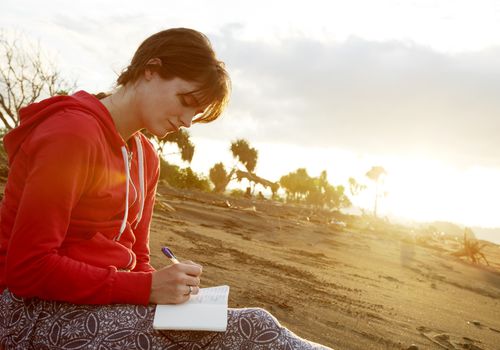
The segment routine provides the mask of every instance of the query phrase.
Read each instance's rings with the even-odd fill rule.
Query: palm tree
[[[164,138],[158,138],[157,136],[153,135],[145,130],[142,132],[149,138],[155,140],[158,146],[158,150],[159,154],[163,154],[164,148],[167,142],[175,143],[177,145],[180,152],[181,158],[184,161],[191,162],[194,155],[195,145],[191,142],[190,138],[190,134],[185,129],[180,129],[179,131],[172,133],[167,134]]]
[[[383,177],[387,175],[387,173],[383,167],[381,166],[373,166],[366,174],[367,177],[371,180],[375,182],[376,186],[375,202],[374,207],[374,216],[377,217],[377,210],[379,194],[379,186],[383,179]]]
[[[186,161],[190,163],[194,155],[195,146],[190,139],[190,134],[185,129],[180,129],[179,131],[172,133],[168,134],[159,141],[166,142],[176,143],[180,151],[182,160]]]
[[[252,194],[255,189],[256,183],[251,180],[255,170],[257,162],[258,155],[258,151],[254,148],[250,147],[249,143],[244,139],[239,139],[232,142],[230,149],[232,153],[234,158],[242,164],[246,169],[250,176],[243,176],[248,180],[252,187]],[[243,177],[239,176],[237,178],[239,182]],[[237,174],[242,171],[237,169]]]
[[[233,157],[237,159],[246,168],[248,172],[253,173],[255,169],[257,163],[258,155],[258,151],[254,148],[250,147],[249,142],[243,139],[239,139],[231,143],[230,149],[233,155]]]
[[[349,190],[352,196],[356,196],[357,195],[362,191],[366,189],[366,186],[357,182],[355,178],[351,177],[348,179],[349,185]]]

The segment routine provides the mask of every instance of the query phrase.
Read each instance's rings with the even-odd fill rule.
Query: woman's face
[[[198,86],[196,82],[186,81],[179,78],[174,78],[170,80],[166,80],[160,77],[157,73],[153,72],[147,71],[143,79],[138,82],[136,93],[136,98],[139,120],[142,128],[146,128],[149,132],[158,137],[164,137],[166,134],[177,131],[181,127],[189,128],[194,117],[198,114],[203,112],[204,107],[200,106],[194,95],[189,93],[197,90]]]

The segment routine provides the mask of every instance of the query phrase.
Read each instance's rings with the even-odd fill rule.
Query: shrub
[[[208,192],[210,189],[210,184],[208,179],[201,175],[195,173],[190,167],[184,168],[169,163],[162,158],[160,158],[160,179],[165,180],[170,185],[177,188],[190,189],[196,189]]]

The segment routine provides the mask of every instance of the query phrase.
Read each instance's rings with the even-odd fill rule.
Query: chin
[[[163,129],[159,130],[154,130],[146,129],[150,132],[149,133],[155,136],[160,139],[164,138],[166,136],[174,132],[173,130],[167,130]]]

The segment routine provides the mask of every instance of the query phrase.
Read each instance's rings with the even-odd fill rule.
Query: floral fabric
[[[0,348],[5,350],[18,349],[91,349],[100,350],[123,349],[129,350],[178,349],[253,349],[257,350],[266,349],[330,349],[329,348],[304,340],[280,325],[276,319],[266,311],[258,308],[228,309],[228,326],[226,332],[176,331],[159,331],[152,328],[155,309],[155,305],[144,306],[138,305],[80,305],[50,301],[44,301],[36,298],[26,299],[17,297],[5,289],[0,298]]]

